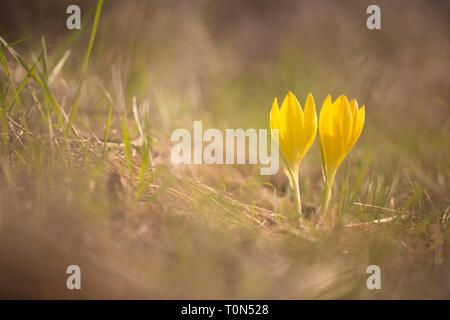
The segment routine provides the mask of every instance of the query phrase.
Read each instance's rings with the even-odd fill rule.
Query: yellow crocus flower
[[[363,129],[365,118],[365,109],[364,104],[359,110],[357,100],[353,99],[350,103],[345,95],[340,95],[333,103],[329,94],[323,104],[319,118],[319,135],[320,139],[319,144],[321,150],[323,174],[325,182],[324,209],[326,210],[328,206],[332,186],[336,172],[345,157],[357,141]]]
[[[317,131],[317,118],[313,96],[309,93],[303,110],[294,94],[290,90],[284,100],[279,110],[277,98],[274,99],[273,105],[270,114],[270,127],[272,131],[278,129],[279,139],[279,149],[286,166],[286,170],[296,197],[296,205],[298,213],[301,214],[301,204],[298,179],[298,170],[301,160],[312,145],[315,139]]]

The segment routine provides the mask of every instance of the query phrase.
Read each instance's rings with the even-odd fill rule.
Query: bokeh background
[[[299,240],[295,236],[275,237],[238,223],[231,231],[213,218],[199,218],[194,212],[208,200],[201,199],[187,208],[180,199],[161,196],[147,208],[118,199],[125,216],[113,231],[99,218],[91,218],[89,212],[110,212],[111,200],[97,198],[110,204],[97,204],[91,196],[83,193],[88,182],[80,182],[73,193],[82,192],[73,205],[67,205],[67,193],[44,187],[44,205],[45,219],[35,214],[14,221],[8,228],[0,229],[0,271],[7,284],[0,288],[0,296],[23,297],[273,298],[450,298],[448,235],[450,159],[450,36],[450,6],[448,1],[238,1],[126,1],[105,0],[93,50],[80,97],[79,121],[84,131],[103,137],[109,108],[113,104],[111,142],[122,141],[120,116],[132,118],[132,100],[134,96],[146,116],[147,128],[159,146],[153,150],[154,162],[173,172],[213,187],[219,195],[228,195],[242,203],[272,210],[292,201],[283,174],[267,178],[258,176],[256,169],[246,166],[185,169],[171,168],[167,155],[170,150],[170,133],[179,126],[192,130],[192,120],[203,120],[203,128],[267,128],[272,98],[282,99],[288,90],[294,91],[302,105],[309,91],[314,95],[318,112],[326,96],[344,94],[366,106],[365,128],[346,165],[349,169],[338,174],[336,196],[353,188],[355,194],[342,202],[362,202],[414,215],[412,224],[373,231],[340,231],[320,240]],[[69,56],[52,88],[57,98],[68,108],[76,91],[96,5],[94,1],[17,1],[5,0],[0,3],[0,35],[8,42],[26,38],[14,48],[27,60],[34,61],[40,52],[42,35],[47,43],[49,64],[55,66],[68,51]],[[313,208],[319,202],[322,185],[319,152],[315,144],[299,169],[304,201]],[[91,271],[87,276],[88,289],[75,294],[59,287],[66,275],[57,273],[69,261],[72,253]],[[33,196],[16,193],[6,188],[1,199],[3,220],[13,212],[22,217],[26,203],[34,203]],[[365,290],[365,267],[370,263],[380,264],[387,274],[382,291],[376,293]],[[66,30],[66,11],[69,4],[79,4],[82,12],[82,30]],[[381,7],[381,30],[368,30],[366,8],[373,3]],[[64,174],[59,171],[48,179],[57,185],[61,179],[65,185],[80,173]],[[27,72],[11,59],[12,77],[19,84]],[[26,191],[33,184],[20,180],[19,186]],[[64,212],[75,221],[71,224],[57,212]],[[118,185],[127,185],[118,169]],[[270,183],[271,187],[247,187],[253,184]],[[78,212],[87,212],[87,222],[78,217]],[[131,256],[126,262],[119,258],[124,252]],[[114,185],[114,178],[108,177],[108,186]],[[273,200],[273,188],[281,200]],[[96,228],[109,229],[106,236]],[[358,214],[348,213],[347,222]],[[139,135],[134,128],[130,134],[135,138]]]

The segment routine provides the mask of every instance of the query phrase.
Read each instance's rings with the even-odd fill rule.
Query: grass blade
[[[110,108],[109,110],[107,122],[106,126],[106,130],[104,139],[103,148],[105,151],[107,143],[109,135],[110,128],[111,124],[112,112],[112,104],[110,104]]]
[[[93,26],[87,51],[84,60],[81,72],[80,79],[77,90],[75,96],[72,108],[69,116],[69,120],[68,124],[66,128],[66,136],[72,125],[77,112],[78,106],[78,101],[85,74],[91,53],[95,39],[96,34],[99,20],[103,3],[103,0],[99,0],[97,3]]]

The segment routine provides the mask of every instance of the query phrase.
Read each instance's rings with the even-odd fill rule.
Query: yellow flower
[[[283,101],[280,111],[278,107],[277,99],[275,97],[270,115],[270,129],[279,129],[279,147],[289,167],[297,173],[299,165],[302,159],[311,146],[315,139],[317,131],[317,119],[314,100],[310,92],[305,103],[303,111],[297,99],[290,90]]]
[[[271,130],[278,129],[279,137],[279,149],[286,165],[286,169],[290,182],[291,186],[294,190],[294,193],[298,214],[301,214],[301,204],[298,179],[298,168],[302,159],[313,143],[315,139],[317,131],[317,119],[314,100],[311,94],[308,94],[303,111],[294,94],[290,90],[283,101],[280,111],[275,97],[270,115],[270,126]]]
[[[336,172],[341,163],[358,139],[363,129],[365,118],[365,109],[364,105],[359,109],[355,98],[350,103],[346,96],[341,94],[333,103],[329,94],[323,104],[319,118],[319,126],[320,146],[322,157],[322,164],[324,177],[328,194],[325,197],[325,208],[328,206],[329,196]]]

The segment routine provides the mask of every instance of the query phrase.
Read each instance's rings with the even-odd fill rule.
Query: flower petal
[[[273,129],[280,129],[280,114],[277,101],[277,99],[275,96],[270,114],[270,128]]]
[[[284,100],[280,110],[280,118],[281,134],[285,140],[286,144],[286,150],[284,150],[285,155],[292,164],[292,165],[296,165],[297,161],[297,156],[299,151],[299,147],[303,130],[304,123],[304,119],[303,112],[297,99],[293,93],[289,91]]]
[[[304,126],[303,139],[304,150],[302,154],[303,155],[309,150],[313,143],[315,139],[317,132],[317,118],[314,99],[311,93],[309,93],[306,100],[304,107]]]
[[[328,95],[325,100],[322,106],[319,117],[319,131],[320,139],[322,140],[324,134],[329,133],[328,118],[329,111],[331,107],[332,103],[330,95]]]
[[[333,107],[333,125],[338,131],[340,138],[340,144],[342,147],[342,152],[346,152],[347,147],[352,133],[352,127],[353,123],[352,114],[349,102],[345,95],[341,95],[333,104],[332,109]]]
[[[351,149],[354,145],[360,136],[365,122],[365,107],[364,105],[358,110],[357,119],[357,123],[356,128],[352,136],[350,143],[349,149]]]
[[[357,126],[358,116],[358,104],[356,100],[357,99],[352,99],[350,103],[350,106],[352,114],[352,130],[349,141],[348,142],[348,149],[352,148],[351,147],[351,143],[355,134]]]

